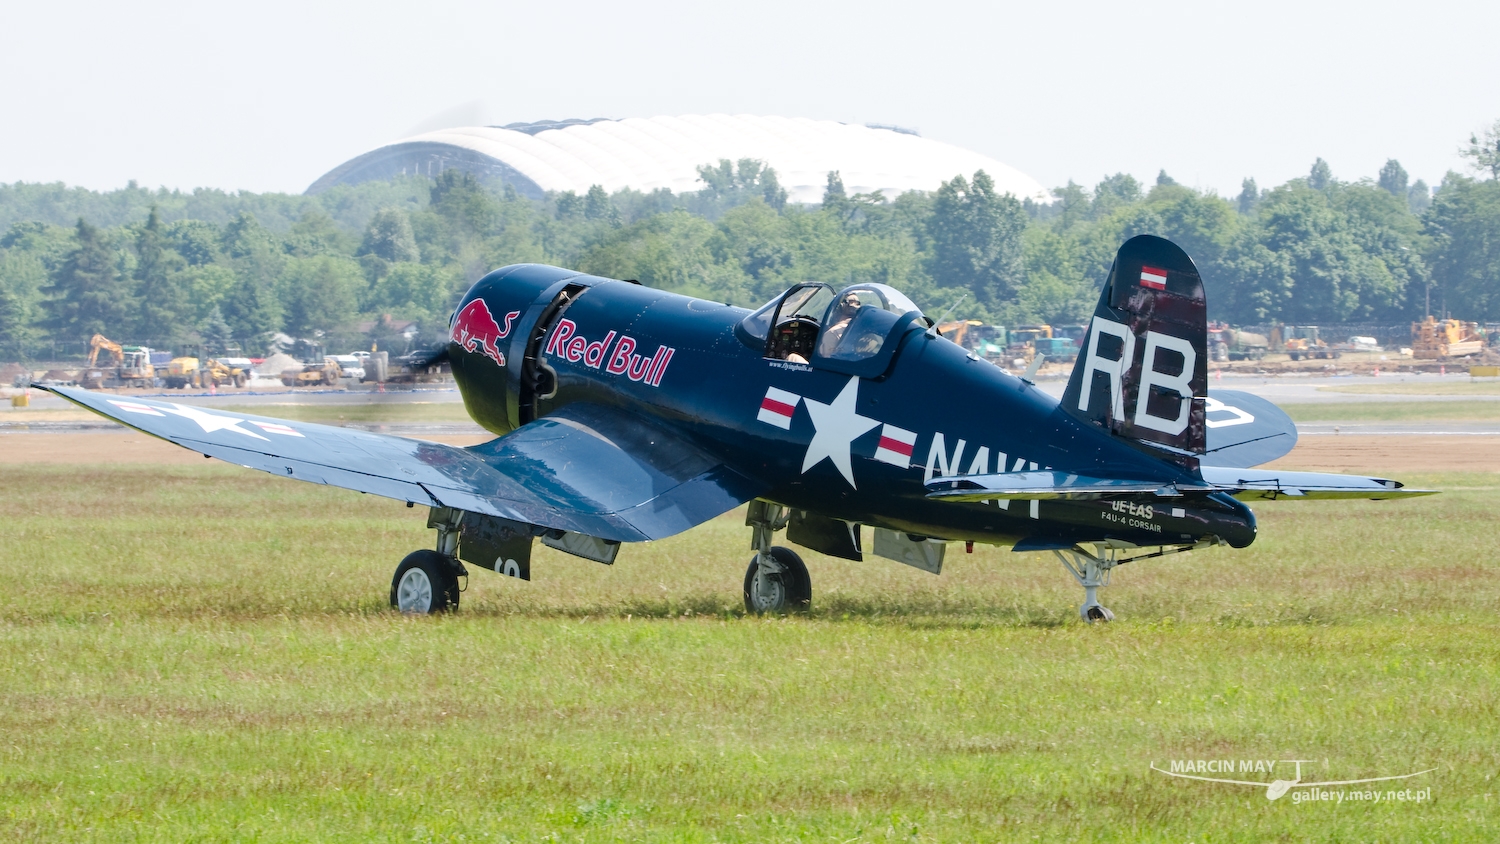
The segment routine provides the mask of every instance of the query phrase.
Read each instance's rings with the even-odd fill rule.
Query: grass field
[[[1257,506],[1263,537],[1247,551],[1213,550],[1123,567],[1104,596],[1121,621],[1089,628],[1075,619],[1080,592],[1052,559],[991,549],[951,554],[941,578],[875,559],[861,565],[808,554],[817,608],[808,618],[745,618],[738,589],[750,551],[739,513],[670,540],[627,548],[612,568],[539,550],[529,585],[476,570],[456,616],[406,619],[385,609],[390,572],[404,553],[430,544],[423,513],[388,501],[215,465],[180,468],[7,466],[1,486],[0,572],[12,595],[0,609],[0,830],[24,840],[497,841],[1493,840],[1500,835],[1500,589],[1489,550],[1500,487],[1492,473],[1403,479],[1446,489],[1444,496],[1400,502],[1269,503]],[[1148,769],[1174,759],[1307,759],[1305,779],[1345,779],[1438,769],[1409,783],[1432,791],[1429,803],[1269,803],[1261,790],[1169,779]]]
[[[1414,395],[1447,396],[1453,395],[1500,396],[1500,379],[1487,378],[1462,380],[1451,379],[1435,382],[1428,380],[1394,380],[1390,383],[1374,384],[1331,385],[1318,388],[1323,392],[1374,395]]]
[[[223,411],[282,418],[297,421],[337,425],[343,423],[471,423],[472,419],[461,402],[431,402],[394,401],[379,403],[355,404],[311,404],[279,403],[222,407]]]
[[[413,402],[404,400],[378,403],[340,404],[299,404],[294,402],[215,406],[219,411],[281,418],[298,421],[337,425],[347,423],[363,424],[382,423],[471,423],[472,419],[460,402]],[[70,406],[64,409],[44,408],[15,409],[7,407],[0,411],[0,422],[99,422],[103,417],[90,411]]]
[[[1466,422],[1500,421],[1500,402],[1476,400],[1472,401],[1452,400],[1432,402],[1408,401],[1383,402],[1375,401],[1357,402],[1295,403],[1280,406],[1295,422]]]

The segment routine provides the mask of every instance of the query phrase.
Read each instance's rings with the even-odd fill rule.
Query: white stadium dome
[[[539,198],[549,191],[583,193],[596,184],[611,192],[627,188],[647,192],[663,188],[678,194],[703,189],[697,168],[723,160],[758,159],[774,169],[791,202],[820,203],[830,171],[839,171],[848,194],[882,192],[888,199],[910,190],[931,191],[959,174],[967,178],[982,169],[994,180],[998,192],[1045,203],[1049,195],[1036,180],[990,157],[893,127],[859,125],[801,118],[713,114],[464,127],[444,129],[413,136],[356,157],[325,174],[306,191],[315,194],[336,185],[388,179],[402,174],[436,175],[446,169],[462,169],[513,184],[520,193]]]

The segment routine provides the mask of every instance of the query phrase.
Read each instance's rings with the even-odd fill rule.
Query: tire
[[[398,566],[393,577],[390,595],[391,606],[405,614],[428,614],[457,610],[459,603],[459,587],[452,563],[444,556],[433,550],[421,550],[409,554]]]
[[[777,574],[768,575],[770,580],[763,596],[760,582],[760,569],[756,557],[752,557],[744,579],[744,596],[746,611],[752,615],[800,613],[809,610],[812,594],[809,574],[801,558],[792,549],[774,545],[769,551],[773,559],[783,567],[783,571]]]

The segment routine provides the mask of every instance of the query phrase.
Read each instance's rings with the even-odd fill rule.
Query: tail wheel
[[[810,607],[811,593],[810,576],[801,558],[789,548],[774,545],[768,553],[781,568],[780,572],[765,571],[759,564],[758,556],[751,559],[744,581],[744,598],[747,612],[753,614],[782,614],[804,612]]]
[[[451,611],[458,608],[460,591],[456,572],[450,559],[433,550],[421,550],[408,555],[397,568],[393,578],[390,596],[391,605],[403,613],[426,614]]]

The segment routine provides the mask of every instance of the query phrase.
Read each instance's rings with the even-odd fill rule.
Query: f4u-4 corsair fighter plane
[[[744,602],[751,613],[795,611],[811,603],[810,575],[796,552],[771,543],[779,529],[796,545],[850,560],[871,553],[939,574],[947,542],[987,543],[1055,553],[1085,590],[1084,620],[1113,619],[1096,594],[1117,564],[1214,545],[1249,546],[1257,524],[1244,499],[1394,498],[1424,493],[1387,479],[1248,469],[1287,453],[1296,441],[1295,427],[1277,408],[1251,394],[1207,391],[1206,305],[1199,273],[1183,250],[1158,237],[1140,235],[1120,248],[1061,402],[940,336],[908,297],[883,284],[797,284],[755,312],[548,266],[520,265],[496,270],[472,285],[452,318],[446,354],[470,415],[498,438],[469,448],[58,387],[49,388],[79,405],[205,455],[286,477],[353,489],[429,507],[438,547],[406,556],[394,574],[390,601],[403,612],[431,612],[457,607],[463,562],[527,580],[534,541],[609,565],[623,543],[660,539],[686,530],[747,502],[754,554],[744,578]],[[865,548],[861,526],[873,527],[873,547]]]

